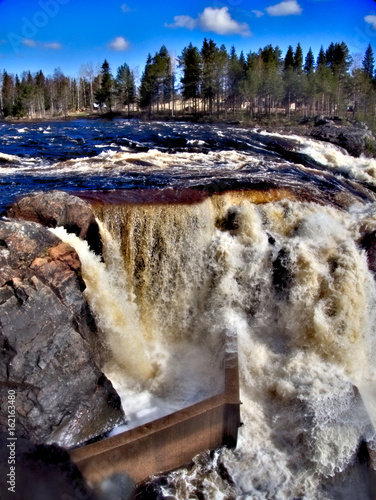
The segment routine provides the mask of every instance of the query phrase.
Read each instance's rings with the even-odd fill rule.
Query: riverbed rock
[[[119,397],[109,381],[99,368],[96,353],[104,349],[97,335],[94,322],[82,293],[85,286],[80,276],[80,261],[74,249],[62,242],[46,228],[35,222],[0,221],[0,430],[7,432],[8,391],[15,391],[16,420],[15,425],[16,435],[30,439],[34,443],[57,443],[62,446],[69,447],[82,443],[105,433],[125,420]]]
[[[102,250],[99,229],[90,205],[78,197],[61,191],[51,191],[33,194],[26,196],[13,204],[7,213],[8,218],[37,222],[45,226],[54,228],[58,226],[62,226],[70,233],[74,233],[82,239],[86,239],[92,250],[99,254]]]
[[[358,157],[363,154],[367,156],[373,156],[376,150],[376,144],[374,136],[369,130],[362,128],[339,125],[335,122],[331,120],[323,120],[319,121],[320,125],[314,127],[311,132],[311,136],[315,139],[332,143],[345,149],[350,154],[355,157]]]

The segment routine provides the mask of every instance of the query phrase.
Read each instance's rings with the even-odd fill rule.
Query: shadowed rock
[[[0,430],[7,430],[7,397],[9,388],[16,393],[16,431],[18,436],[26,437],[35,443],[56,443],[69,447],[86,441],[109,431],[115,426],[125,421],[119,397],[95,361],[95,353],[104,349],[96,334],[94,322],[82,293],[85,286],[80,276],[80,261],[74,250],[68,245],[63,243],[46,228],[37,223],[0,221],[0,346],[2,353],[0,360]]]
[[[5,487],[7,475],[10,469],[8,462],[9,455],[8,440],[8,434],[0,433],[0,470],[2,481],[2,491],[1,496],[2,500],[97,500],[97,498],[87,485],[76,465],[71,462],[68,452],[57,445],[36,445],[25,439],[18,438],[15,444],[16,460],[16,477],[14,489],[10,491]]]

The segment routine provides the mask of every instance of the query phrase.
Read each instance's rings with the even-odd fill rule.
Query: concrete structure
[[[224,392],[182,410],[109,438],[72,450],[70,454],[72,459],[77,465],[86,479],[93,485],[111,475],[122,472],[127,474],[137,483],[147,479],[150,475],[169,471],[188,464],[196,454],[222,446],[235,447],[237,442],[237,432],[240,425],[238,360],[236,354],[227,352],[225,362],[225,387]]]

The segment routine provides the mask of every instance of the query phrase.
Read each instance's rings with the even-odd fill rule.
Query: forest
[[[58,67],[51,76],[45,76],[42,70],[34,74],[27,70],[19,75],[9,74],[5,69],[0,75],[0,117],[5,118],[43,118],[94,113],[109,113],[120,112],[131,117],[138,116],[151,119],[161,117],[228,120],[237,119],[253,121],[261,118],[284,117],[288,120],[322,114],[332,116],[342,116],[367,122],[374,131],[376,124],[376,80],[374,55],[370,43],[364,54],[355,60],[344,42],[330,44],[325,51],[323,46],[316,58],[310,48],[305,56],[299,43],[294,50],[290,44],[283,59],[281,48],[268,45],[255,52],[237,54],[233,45],[229,53],[224,45],[218,47],[213,40],[205,38],[200,49],[190,44],[184,48],[180,56],[174,58],[164,45],[154,56],[149,54],[139,82],[133,70],[125,62],[113,74],[107,60],[95,71],[91,63],[82,65],[78,77],[68,77]]]

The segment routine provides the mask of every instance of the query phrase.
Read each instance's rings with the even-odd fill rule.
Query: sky
[[[184,48],[191,42],[200,49],[205,37],[213,39],[218,46],[224,44],[229,51],[233,44],[238,54],[242,51],[246,54],[270,44],[279,46],[284,56],[289,45],[294,47],[300,42],[304,56],[311,47],[316,58],[322,44],[325,50],[331,42],[346,42],[355,60],[360,62],[369,43],[373,48],[376,59],[376,0],[194,0],[179,2],[175,0],[160,1],[150,0],[108,0],[96,2],[91,0],[0,0],[0,71],[16,74],[29,70],[33,73],[41,69],[45,75],[51,75],[58,66],[65,74],[72,77],[79,75],[82,65],[90,63],[96,71],[106,58],[114,75],[121,64],[126,63],[135,71],[137,77],[141,76],[148,54],[154,55],[164,43],[172,55],[179,56]]]

